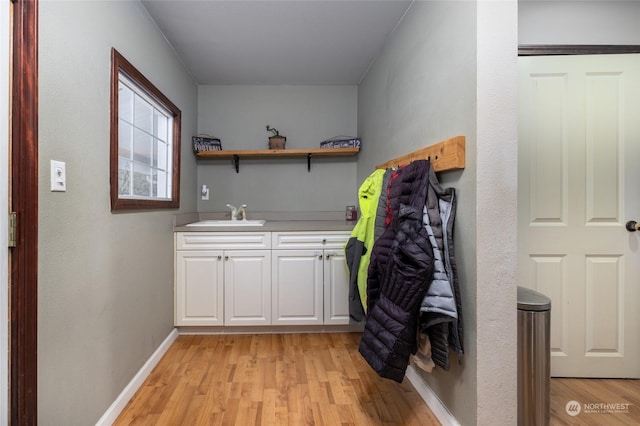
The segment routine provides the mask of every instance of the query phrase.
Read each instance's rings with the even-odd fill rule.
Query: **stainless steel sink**
[[[186,226],[214,227],[225,227],[248,226],[254,226],[256,227],[265,225],[266,220],[235,220],[237,221],[229,220],[204,220],[202,221],[187,224]]]

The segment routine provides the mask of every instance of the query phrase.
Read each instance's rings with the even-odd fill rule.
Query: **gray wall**
[[[455,250],[462,295],[465,355],[460,366],[453,355],[451,371],[436,369],[430,374],[422,374],[423,379],[461,424],[511,425],[516,423],[516,271],[517,164],[516,115],[517,5],[516,1],[480,2],[419,1],[414,3],[359,87],[359,133],[367,142],[358,161],[358,181],[364,179],[377,163],[455,135],[466,135],[466,165],[464,170],[439,174],[441,184],[456,188],[458,199],[455,232]]]
[[[278,129],[287,139],[286,148],[318,148],[321,141],[339,135],[357,135],[357,86],[275,86],[205,85],[198,88],[198,132],[220,137],[224,149],[267,149],[269,133],[264,129],[267,124]],[[307,172],[306,159],[278,159],[240,160],[240,173],[235,172],[229,160],[198,160],[198,187],[204,183],[210,187],[210,201],[198,200],[198,212],[227,211],[225,204],[247,204],[250,211],[340,211],[356,201],[356,157],[329,159],[312,159],[311,173]]]
[[[462,366],[458,365],[457,358],[451,358],[452,369],[448,373],[436,368],[431,375],[423,375],[426,381],[461,424],[467,425],[476,424],[476,247],[474,226],[476,222],[476,140],[476,7],[474,2],[429,2],[415,2],[359,87],[358,131],[366,143],[358,161],[358,180],[361,181],[372,172],[376,164],[456,135],[466,135],[466,168],[462,171],[441,173],[439,177],[443,185],[456,187],[458,199],[455,233],[455,245],[461,289],[465,332],[464,341],[465,351]]]
[[[182,141],[181,212],[195,211],[196,163],[191,153],[190,138],[196,130],[197,88],[138,1],[113,1],[70,2],[66,1],[40,2],[40,34],[39,207],[38,416],[40,425],[94,425],[144,363],[171,331],[173,324],[173,250],[172,217],[178,210],[112,214],[109,200],[109,121],[110,49],[114,46],[182,110]],[[49,193],[49,162],[53,159],[67,162],[67,193]]]
[[[519,25],[518,29],[519,43],[524,44],[640,44],[640,1],[636,0],[628,1],[546,1],[520,0],[518,4]]]

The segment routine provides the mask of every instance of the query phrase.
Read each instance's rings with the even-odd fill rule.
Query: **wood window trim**
[[[110,187],[111,211],[126,210],[146,210],[179,208],[180,184],[180,165],[181,111],[135,67],[114,48],[111,49],[111,88],[110,121]],[[118,192],[118,88],[120,71],[125,74],[142,88],[156,100],[170,111],[173,117],[172,165],[171,169],[172,179],[171,200],[156,200],[120,198]]]
[[[640,45],[543,45],[518,45],[518,56],[543,56],[566,55],[585,55],[608,54],[631,54],[640,53]]]

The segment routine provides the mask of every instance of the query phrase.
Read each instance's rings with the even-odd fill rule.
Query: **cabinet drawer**
[[[176,235],[176,250],[221,249],[269,249],[271,246],[271,241],[268,232],[257,233],[241,232],[178,232]]]
[[[275,249],[339,249],[343,248],[350,235],[350,231],[339,231],[325,232],[327,231],[311,232],[306,231],[304,232],[272,232],[272,248]]]

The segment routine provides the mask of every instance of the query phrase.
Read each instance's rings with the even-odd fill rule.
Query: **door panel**
[[[239,251],[225,251],[224,272],[224,307],[225,325],[251,326],[256,325],[271,325],[271,255],[269,250],[253,250]]]
[[[221,259],[223,251],[176,251],[176,279],[175,324],[179,326],[214,325],[223,325],[223,266]]]
[[[581,56],[519,57],[520,76],[519,87],[519,168],[518,207],[519,215],[518,272],[519,284],[539,291],[552,299],[551,327],[552,375],[582,377],[640,377],[640,316],[636,305],[640,299],[639,233],[630,233],[624,228],[627,220],[640,220],[640,168],[635,164],[640,155],[640,55],[595,55]]]
[[[569,323],[567,315],[568,311],[565,307],[566,293],[568,287],[566,283],[568,277],[567,268],[567,260],[566,256],[556,256],[552,255],[544,256],[536,256],[532,255],[530,258],[530,270],[532,279],[527,287],[533,288],[549,297],[552,301],[552,314],[550,320],[552,332],[550,338],[550,345],[552,353],[557,357],[562,356],[567,356],[568,350],[568,325]]]
[[[324,324],[340,324],[345,325],[350,323],[349,308],[349,277],[348,270],[343,250],[337,251],[325,251],[324,272]]]
[[[323,324],[323,250],[274,250],[272,255],[273,261],[273,275],[272,279],[273,291],[273,324],[305,325],[310,324]]]

